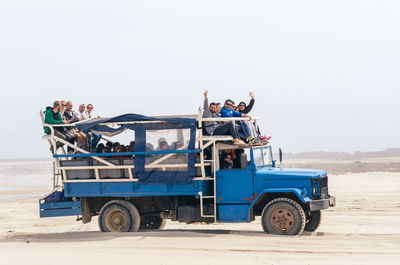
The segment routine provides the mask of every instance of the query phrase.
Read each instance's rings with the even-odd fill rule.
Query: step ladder
[[[58,169],[55,161],[53,161],[53,189],[57,189],[60,185],[61,182],[62,184],[62,170]]]
[[[200,203],[200,216],[204,218],[213,218],[215,224],[217,221],[217,206],[216,201],[217,203],[216,192],[216,141],[217,141],[216,137],[204,136],[203,135],[201,127],[202,126],[200,123],[199,135],[198,140],[201,151],[200,156],[201,172],[203,181],[213,181],[213,194],[204,196],[202,191],[198,192]],[[212,214],[208,213],[205,213],[204,208],[205,204],[205,200],[210,200],[213,199],[213,210]],[[212,155],[211,159],[204,159],[204,153],[205,149],[211,146],[212,148]],[[211,176],[206,176],[205,167],[205,163],[211,163]],[[199,117],[201,117],[201,113],[199,109]],[[228,139],[224,139],[229,137],[224,137],[223,141],[224,140],[230,140]],[[208,142],[204,144],[204,141]],[[229,138],[232,139],[232,137]]]

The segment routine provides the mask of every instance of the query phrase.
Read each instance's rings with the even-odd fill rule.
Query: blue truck
[[[246,118],[203,118],[199,115],[152,117],[135,114],[126,114],[110,118],[102,118],[79,122],[73,125],[79,131],[102,134],[105,141],[112,141],[107,139],[127,130],[133,131],[134,149],[123,153],[90,153],[56,136],[53,131],[66,125],[45,124],[42,113],[43,127],[50,127],[50,134],[44,136],[54,151],[54,175],[53,190],[48,194],[39,200],[40,217],[76,216],[85,223],[90,222],[93,216],[98,216],[98,224],[101,231],[108,232],[131,232],[164,228],[167,219],[188,223],[214,223],[253,222],[256,216],[261,216],[261,226],[266,233],[284,235],[297,235],[305,231],[315,231],[321,222],[321,210],[335,206],[335,198],[328,193],[328,175],[324,170],[289,169],[281,168],[282,154],[279,149],[279,163],[273,159],[272,147],[267,143],[260,143],[253,145],[234,144],[231,136],[211,136],[204,133],[203,121],[218,120],[222,122],[239,121]],[[228,153],[232,156],[232,168],[224,169],[223,164]],[[76,151],[67,155],[64,146],[72,147]],[[58,143],[64,144],[59,154],[56,149]]]

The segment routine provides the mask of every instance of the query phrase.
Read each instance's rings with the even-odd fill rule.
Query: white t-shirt
[[[86,111],[80,112],[81,111],[77,111],[78,114],[80,118],[80,120],[84,120],[88,119],[88,117],[86,113]]]
[[[93,110],[89,115],[89,113],[87,110],[84,112],[87,118],[88,119],[92,118],[96,118],[99,117],[95,114],[94,114]]]

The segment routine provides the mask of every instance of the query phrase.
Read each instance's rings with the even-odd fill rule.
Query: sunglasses
[[[231,104],[227,103],[228,106],[233,106],[233,104]]]

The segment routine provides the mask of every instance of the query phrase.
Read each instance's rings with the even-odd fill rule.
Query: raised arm
[[[204,93],[204,100],[203,117],[211,117],[211,113],[209,109],[208,98],[208,90],[205,90]]]
[[[255,98],[253,92],[249,92],[249,97],[250,95],[251,99],[249,103],[244,110],[244,114],[245,112],[246,114],[250,112],[251,111],[253,107],[255,102]]]

